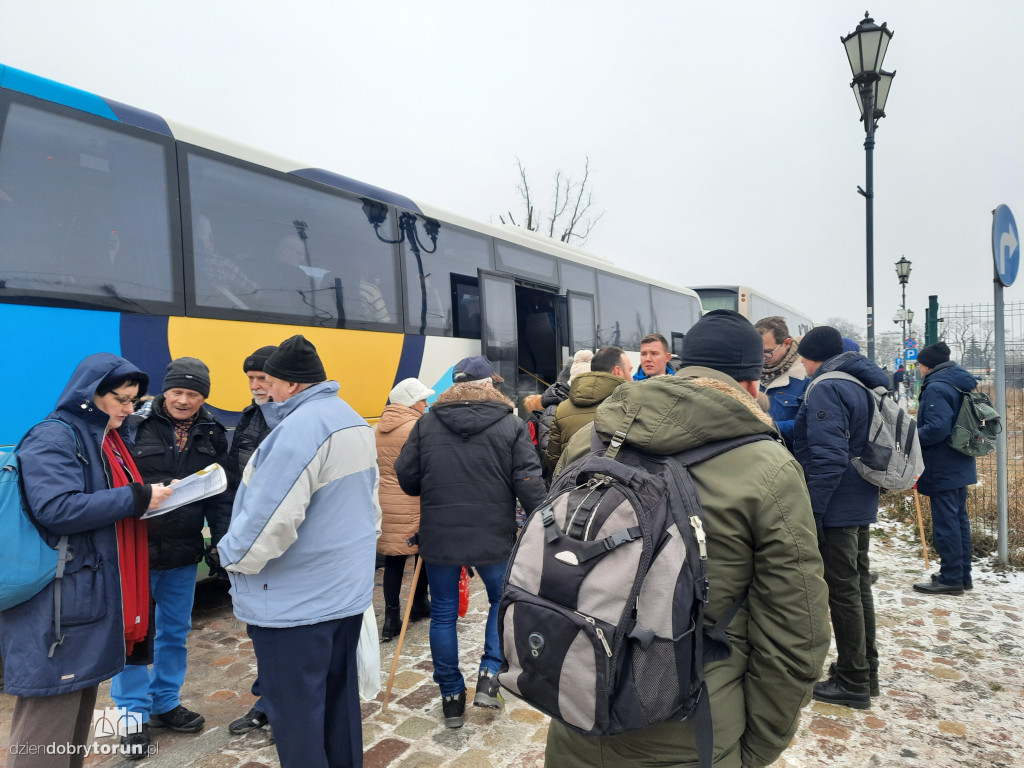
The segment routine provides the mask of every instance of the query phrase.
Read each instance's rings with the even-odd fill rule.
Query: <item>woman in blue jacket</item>
[[[68,560],[61,583],[60,624],[55,623],[55,591],[53,582],[30,599],[0,614],[0,646],[5,664],[5,692],[16,696],[7,767],[39,766],[43,754],[46,766],[82,767],[99,684],[123,669],[130,644],[145,654],[145,631],[138,631],[148,620],[148,593],[133,589],[148,579],[145,526],[132,519],[157,506],[172,492],[167,488],[142,484],[125,447],[132,439],[124,420],[132,413],[135,396],[146,391],[148,376],[127,360],[106,352],[88,356],[78,365],[49,418],[66,423],[43,422],[30,429],[18,451],[26,501],[50,545],[56,547],[61,536],[68,536]],[[45,748],[68,745],[64,754],[46,755]],[[132,613],[126,623],[123,594]],[[135,577],[123,582],[121,573]]]

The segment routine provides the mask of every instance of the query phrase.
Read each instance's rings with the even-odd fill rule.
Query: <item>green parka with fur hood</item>
[[[692,474],[704,507],[708,544],[710,599],[705,618],[712,623],[749,587],[748,603],[733,619],[727,630],[732,642],[732,657],[706,666],[715,736],[714,765],[718,768],[758,768],[774,762],[791,741],[814,682],[819,678],[830,643],[827,594],[808,493],[799,464],[780,442],[760,441],[739,447],[694,466]],[[770,418],[732,378],[710,368],[686,367],[673,376],[623,384],[597,408],[594,427],[605,443],[622,424],[627,407],[640,404],[639,412],[624,441],[632,447],[656,454],[671,454],[717,440],[758,433],[776,435]],[[553,720],[549,729],[546,764],[554,768],[612,766],[688,768],[699,765],[692,724],[672,721],[614,736],[586,737]],[[591,429],[583,429],[570,442],[563,457],[570,462],[590,450]]]

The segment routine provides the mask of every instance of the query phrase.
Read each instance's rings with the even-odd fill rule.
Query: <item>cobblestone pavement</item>
[[[881,656],[881,694],[865,712],[815,702],[805,709],[793,744],[773,768],[908,766],[1024,766],[1024,671],[1021,666],[1024,646],[1024,574],[1000,574],[982,565],[976,570],[974,591],[962,597],[925,597],[913,592],[910,585],[924,574],[919,547],[909,529],[883,523],[876,528],[872,548],[873,566],[881,575],[875,594]],[[467,706],[466,725],[457,731],[443,728],[439,694],[431,676],[427,620],[412,625],[407,634],[387,713],[382,708],[383,694],[363,705],[366,768],[531,768],[542,765],[548,719],[509,695],[504,712]],[[182,701],[206,716],[206,728],[198,735],[155,732],[156,753],[139,764],[104,755],[89,756],[86,766],[120,766],[223,768],[270,768],[280,765],[266,730],[235,737],[227,732],[227,723],[246,712],[254,699],[248,690],[256,666],[250,642],[230,611],[223,592],[203,584],[190,641],[190,668]],[[470,611],[459,630],[462,665],[472,699],[487,603],[481,584],[474,579]],[[0,767],[5,766],[13,697],[0,697]],[[386,680],[396,642],[382,644],[382,679]],[[108,684],[101,686],[99,705],[110,705]],[[96,744],[113,746],[112,739],[99,739]],[[375,605],[381,613],[379,588]]]

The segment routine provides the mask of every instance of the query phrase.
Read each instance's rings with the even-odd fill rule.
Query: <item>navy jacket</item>
[[[947,440],[951,434],[961,406],[962,396],[957,390],[972,391],[977,387],[977,381],[967,370],[950,361],[937,365],[924,379],[920,393],[919,408],[917,418],[925,469],[918,482],[918,489],[925,494],[961,488],[977,482],[975,458],[958,452],[948,445]]]
[[[504,562],[511,553],[517,530],[515,512],[517,496],[528,514],[543,501],[546,491],[539,460],[524,422],[513,414],[511,402],[496,390],[467,384],[456,384],[441,394],[428,413],[416,422],[394,467],[403,492],[420,498],[419,553],[430,564],[483,566]]]
[[[60,535],[68,535],[70,557],[62,583],[61,623],[64,641],[48,659],[49,645],[55,641],[53,584],[49,585],[33,598],[0,614],[0,643],[5,670],[5,693],[24,696],[51,696],[94,686],[122,671],[125,661],[124,627],[115,522],[145,510],[150,496],[139,484],[112,489],[102,453],[102,440],[110,417],[96,406],[92,396],[107,375],[139,372],[133,364],[113,354],[101,353],[87,356],[77,367],[49,417],[67,422],[76,430],[85,463],[77,458],[74,436],[60,424],[43,423],[31,428],[18,453],[27,501],[51,546],[56,546]],[[127,422],[117,431],[129,445],[132,434]]]
[[[795,455],[803,467],[816,523],[820,527],[842,527],[867,525],[876,522],[879,488],[861,478],[850,461],[861,454],[867,439],[870,412],[867,392],[853,382],[829,379],[809,387],[795,421],[794,432]],[[824,362],[814,376],[831,371],[842,371],[854,376],[870,388],[888,386],[888,378],[884,371],[861,354],[853,352],[845,352]]]

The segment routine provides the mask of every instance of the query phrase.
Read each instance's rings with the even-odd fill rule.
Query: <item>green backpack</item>
[[[947,442],[954,449],[963,454],[974,457],[986,456],[996,448],[996,436],[1002,431],[1002,418],[993,405],[988,395],[977,390],[965,391],[954,387],[962,396],[961,406],[951,434]]]

